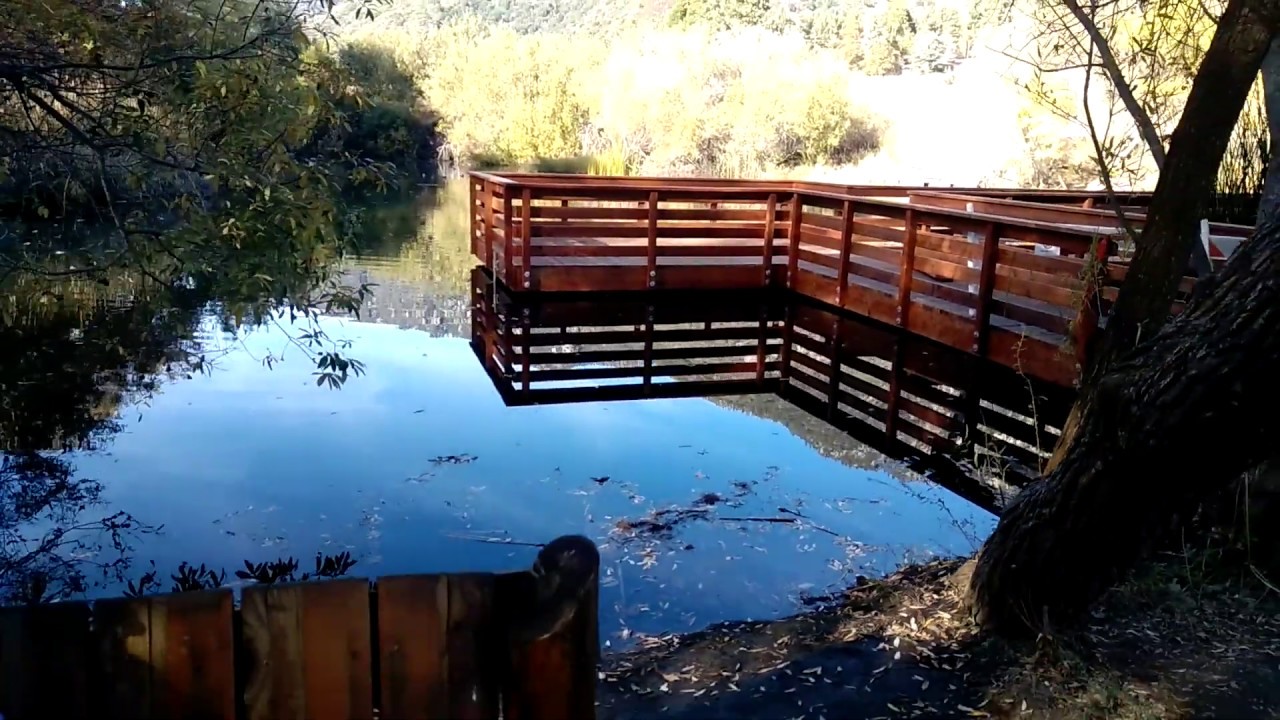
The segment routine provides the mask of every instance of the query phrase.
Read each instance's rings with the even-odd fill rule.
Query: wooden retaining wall
[[[530,573],[387,576],[378,580],[346,579],[246,587],[238,608],[231,589],[0,609],[0,712],[6,720],[100,718],[365,720],[471,720],[593,718],[597,654],[597,569],[593,568],[569,623],[553,635],[530,643],[514,642],[513,628],[536,600]]]

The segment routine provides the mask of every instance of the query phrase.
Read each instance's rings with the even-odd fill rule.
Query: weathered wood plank
[[[53,718],[71,720],[90,717],[90,669],[96,666],[90,633],[89,608],[86,603],[70,602],[0,610],[0,692],[0,714],[13,720]]]
[[[384,577],[377,583],[378,639],[381,674],[381,717],[403,720],[446,720],[450,717],[446,646],[448,621],[449,579],[442,575]]]
[[[242,604],[243,636],[248,653],[253,659],[245,694],[247,717],[251,720],[265,720],[269,718],[288,720],[305,717],[306,711],[303,666],[304,648],[299,626],[301,611],[300,587],[294,585],[281,586],[252,586],[245,589]]]
[[[493,604],[494,577],[486,574],[456,574],[449,577],[447,644],[448,669],[447,678],[449,716],[458,720],[497,720],[499,708],[499,684],[495,671],[502,659],[498,643],[507,638],[498,632],[494,624]]]
[[[98,661],[101,669],[96,692],[96,710],[107,718],[146,720],[152,717],[151,603],[148,598],[106,600],[95,602],[93,609]]]
[[[272,718],[318,720],[362,720],[373,717],[368,582],[363,580],[338,581],[252,587],[245,589],[242,610],[245,643],[254,664],[249,670],[245,701],[249,720]]]
[[[361,578],[312,583],[302,586],[302,601],[301,634],[304,642],[306,706],[308,720],[366,720],[373,717],[373,690],[369,583]]]
[[[232,631],[232,594],[230,589],[172,594],[151,598],[151,643],[153,716],[190,718],[194,720],[234,720],[236,699]]]
[[[593,580],[582,598],[571,620],[558,632],[530,644],[513,648],[510,652],[510,673],[505,679],[503,691],[503,720],[560,720],[567,718],[595,720],[595,688],[599,651],[597,606],[598,602],[598,582]],[[521,587],[519,579],[512,574],[498,577],[499,588]]]

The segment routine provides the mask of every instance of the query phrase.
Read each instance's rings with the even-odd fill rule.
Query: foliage
[[[205,0],[165,0],[145,6],[53,1],[0,9],[0,83],[0,212],[17,210],[19,223],[8,227],[30,238],[45,227],[29,221],[87,210],[96,221],[91,239],[67,223],[57,241],[76,250],[74,255],[52,254],[48,241],[0,245],[0,309],[15,326],[4,331],[25,336],[59,332],[82,321],[110,320],[87,308],[68,288],[129,295],[140,286],[193,315],[201,303],[216,302],[216,314],[224,330],[286,319],[311,323],[296,343],[317,361],[318,382],[335,386],[360,368],[310,322],[323,312],[356,312],[370,289],[344,287],[336,271],[352,244],[353,229],[343,193],[386,190],[406,174],[418,175],[435,164],[434,119],[424,109],[417,87],[379,49],[348,45],[328,53],[305,7],[284,0],[212,2]],[[124,310],[145,328],[172,318],[135,293]]]
[[[1221,221],[1248,225],[1254,224],[1258,215],[1258,204],[1272,151],[1261,80],[1252,90],[1248,101],[1232,136],[1219,171],[1215,195],[1211,202],[1211,216]]]
[[[770,0],[676,0],[670,16],[671,24],[678,27],[686,27],[700,25],[715,30],[725,30],[740,26],[763,26],[768,17],[770,8]]]
[[[256,563],[246,560],[242,561],[245,569],[236,571],[234,575],[237,579],[265,585],[290,582],[304,582],[314,579],[330,579],[345,576],[356,563],[348,551],[344,551],[336,555],[325,555],[317,553],[314,560],[314,572],[304,572],[298,575],[299,561],[291,557]],[[183,561],[171,577],[172,585],[168,592],[190,592],[220,588],[227,582],[226,570],[215,571],[201,563],[198,567]],[[162,591],[157,569],[153,567],[136,580],[129,579],[124,594],[128,597],[140,597]]]
[[[1157,167],[1136,127],[1148,118],[1158,135],[1166,139],[1179,118],[1192,79],[1208,45],[1224,3],[1218,2],[1203,3],[1192,0],[1158,0],[1154,2],[1127,1],[1086,6],[1085,11],[1116,60],[1117,69],[1126,81],[1121,88],[1105,73],[1100,49],[1069,10],[1059,3],[1037,3],[1030,14],[1035,32],[1023,55],[1031,71],[1023,85],[1044,108],[1077,123],[1096,136],[1102,154],[1098,161],[1123,183],[1136,184],[1154,175]],[[1131,89],[1145,118],[1135,118],[1123,105],[1120,93]],[[1085,73],[1094,76],[1091,85],[1081,85]],[[1092,89],[1085,98],[1082,87]],[[1092,122],[1086,114],[1086,108],[1092,112]]]
[[[884,75],[898,74],[902,72],[914,42],[917,30],[913,19],[904,2],[895,0],[887,5],[875,19],[871,29],[870,40],[866,48],[862,66],[869,74]]]
[[[92,480],[76,478],[72,467],[59,458],[32,453],[0,453],[0,603],[31,603],[60,600],[84,593],[93,583],[118,581],[130,567],[130,539],[157,531],[120,511],[94,520],[80,517],[85,508],[101,504],[102,484]]]
[[[787,38],[756,27],[715,34],[704,29],[652,31],[617,37],[607,46],[598,39],[547,35],[521,36],[508,29],[464,21],[419,38],[397,32],[355,36],[360,43],[380,43],[416,81],[439,116],[452,154],[471,167],[534,166],[543,171],[736,175],[757,174],[795,165],[850,162],[878,145],[878,126],[849,102],[847,67],[834,52],[812,50],[798,37]],[[576,53],[562,51],[572,43]]]
[[[380,43],[404,58],[404,70],[414,79],[429,104],[439,113],[442,128],[456,157],[469,158],[485,153],[498,165],[530,161],[539,157],[557,157],[578,154],[578,133],[586,113],[576,93],[575,69],[564,49],[572,40],[552,36],[524,37],[507,28],[484,26],[474,22],[463,22],[426,35],[376,33],[360,38],[366,44]]]

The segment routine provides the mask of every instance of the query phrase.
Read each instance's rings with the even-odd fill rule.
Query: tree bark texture
[[[1117,361],[1129,354],[1143,340],[1152,336],[1168,321],[1171,305],[1193,249],[1200,243],[1199,222],[1204,218],[1226,147],[1275,34],[1277,11],[1274,0],[1231,0],[1225,11],[1191,87],[1186,106],[1175,129],[1136,251],[1105,330],[1083,372],[1081,400],[1074,406],[1047,467],[1052,473],[1072,449],[1093,389]],[[1200,282],[1213,283],[1212,275]]]
[[[1089,397],[1076,437],[1058,467],[1017,496],[980,553],[968,588],[975,616],[984,626],[1001,632],[1041,631],[1073,620],[1171,529],[1179,516],[1273,454],[1280,431],[1280,269],[1280,223],[1271,222],[1235,254],[1212,287],[1195,294],[1186,312],[1145,340],[1133,356],[1117,363]]]

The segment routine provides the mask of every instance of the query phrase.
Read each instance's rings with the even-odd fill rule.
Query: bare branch
[[[1081,6],[1077,0],[1062,0],[1065,5],[1088,35],[1092,45],[1096,47],[1101,63],[1111,80],[1112,84],[1147,145],[1157,167],[1163,167],[1165,159],[1165,151],[1163,143],[1149,115],[1136,98],[1107,40],[1102,34],[1093,19]]]
[[[1089,94],[1092,72],[1088,72],[1085,77],[1083,85],[1083,106],[1090,137],[1095,150],[1095,155],[1100,177],[1104,185],[1108,199],[1124,231],[1130,240],[1136,244],[1138,240],[1138,233],[1129,222],[1124,210],[1115,193],[1110,171],[1105,155],[1102,143],[1097,132],[1092,113]],[[1092,63],[1094,45],[1091,40],[1089,47],[1089,58]]]

